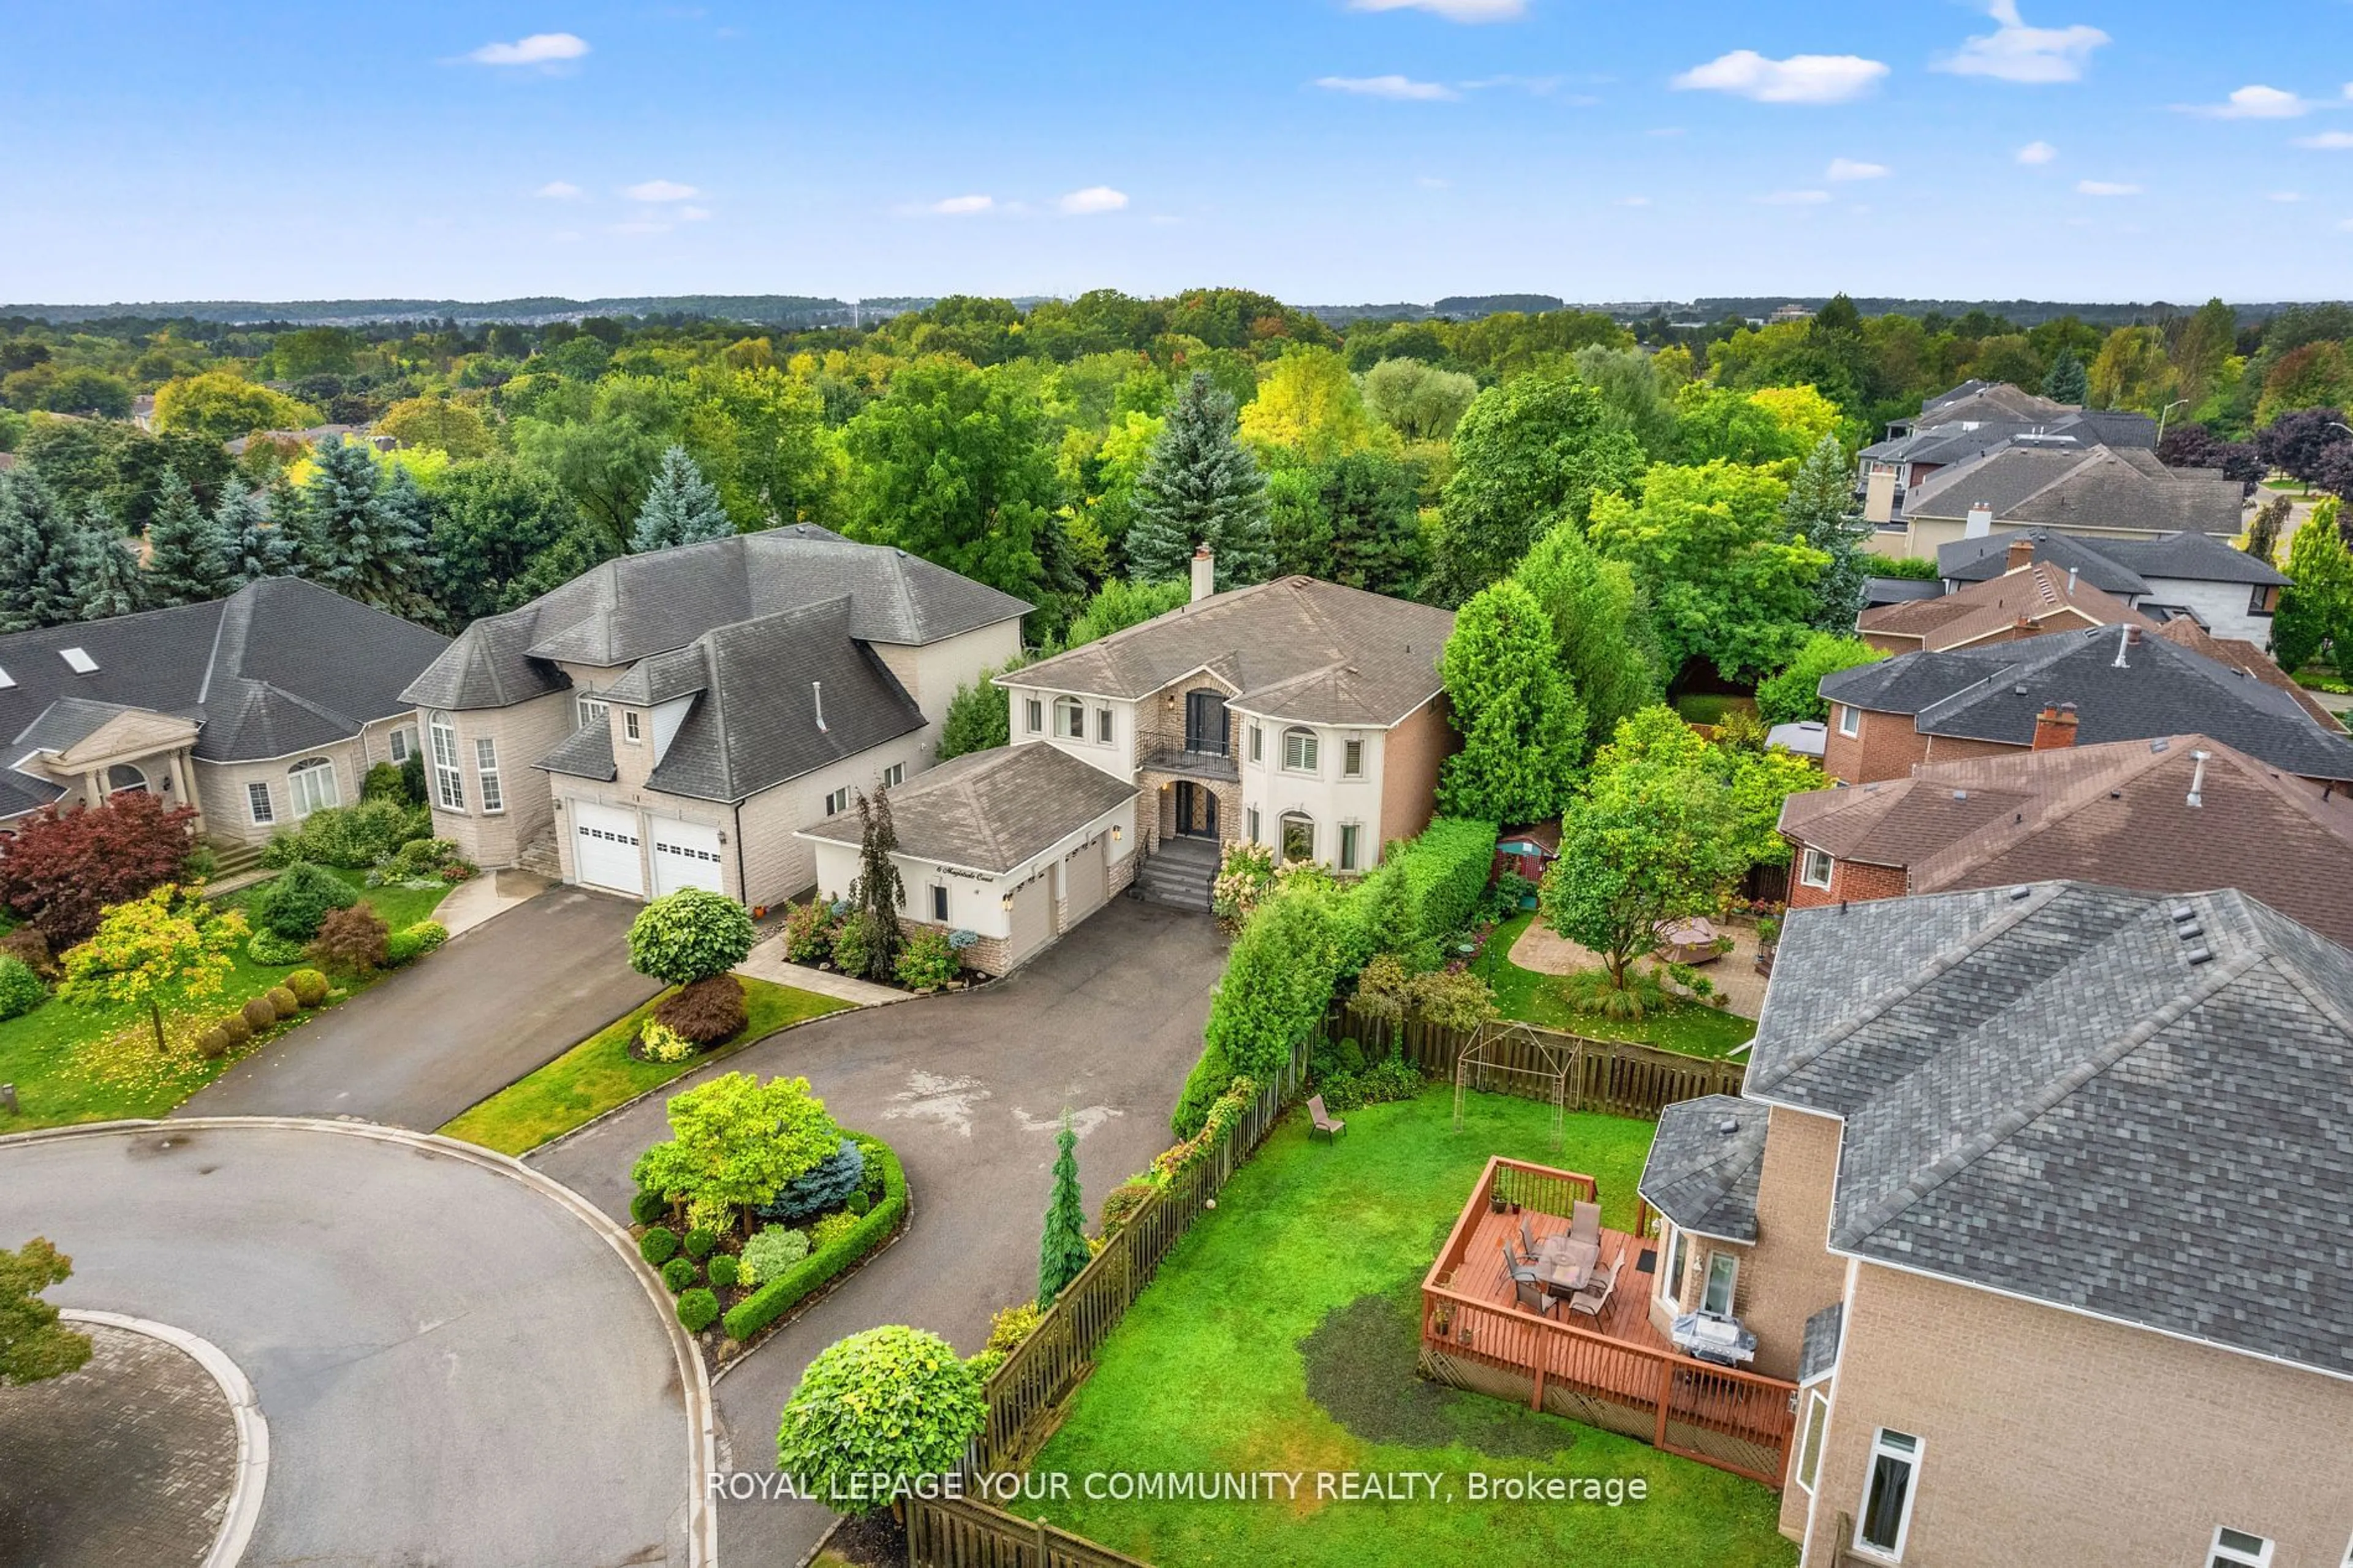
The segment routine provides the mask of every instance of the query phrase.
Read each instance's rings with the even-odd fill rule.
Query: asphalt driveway
[[[0,1246],[44,1234],[74,1259],[73,1278],[47,1293],[55,1304],[120,1311],[179,1327],[214,1342],[248,1373],[268,1423],[270,1464],[246,1568],[586,1568],[589,1565],[689,1563],[687,1509],[696,1483],[689,1442],[688,1388],[662,1310],[604,1231],[554,1195],[457,1153],[340,1126],[161,1125],[0,1141]]]
[[[977,991],[833,1015],[736,1055],[675,1087],[684,1089],[717,1071],[804,1075],[843,1124],[883,1137],[902,1154],[912,1184],[914,1219],[899,1242],[718,1382],[722,1470],[773,1471],[777,1415],[812,1355],[839,1338],[881,1323],[908,1323],[940,1332],[967,1355],[982,1348],[992,1312],[1034,1294],[1039,1241],[1060,1117],[1067,1106],[1080,1131],[1081,1176],[1090,1214],[1113,1184],[1144,1167],[1170,1140],[1166,1120],[1200,1047],[1201,1029],[1227,944],[1208,918],[1120,899],[1012,977]],[[659,1094],[528,1159],[617,1217],[625,1215],[635,1156],[668,1132]],[[811,1503],[723,1501],[719,1515],[722,1557],[736,1563],[794,1563],[816,1542],[830,1516]]]
[[[342,1116],[428,1131],[527,1074],[659,992],[659,984],[627,968],[626,931],[641,905],[617,898],[559,886],[452,940],[439,951],[290,1032],[192,1097],[175,1115]]]

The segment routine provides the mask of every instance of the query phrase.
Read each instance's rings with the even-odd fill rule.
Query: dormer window
[[[60,649],[60,657],[76,675],[86,675],[96,672],[98,668],[97,663],[81,647],[76,646]]]

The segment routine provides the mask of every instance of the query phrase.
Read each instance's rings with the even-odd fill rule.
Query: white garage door
[[[1064,860],[1066,929],[1073,928],[1105,902],[1107,880],[1105,859],[1108,839],[1100,837],[1080,847]]]
[[[656,819],[649,824],[655,896],[691,887],[723,893],[719,828],[698,824]]]
[[[1053,907],[1050,876],[1038,875],[1015,891],[1010,918],[1010,933],[1008,941],[1008,962],[1018,963],[1046,943],[1053,934]]]
[[[578,882],[634,896],[645,894],[637,813],[584,801],[573,801],[569,805],[574,833],[574,876]]]

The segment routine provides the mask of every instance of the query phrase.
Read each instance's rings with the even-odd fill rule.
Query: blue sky
[[[413,4],[401,7],[0,3],[0,300],[763,292],[853,295],[1065,292],[1234,282],[1307,303],[1409,300],[1511,289],[1609,300],[1785,291],[1988,298],[2271,300],[2353,293],[2353,3],[2291,0],[2226,8],[2172,0],[1197,0],[1156,5],[871,0],[856,5]]]

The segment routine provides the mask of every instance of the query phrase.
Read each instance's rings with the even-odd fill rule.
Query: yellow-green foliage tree
[[[318,411],[289,395],[245,380],[230,370],[214,370],[166,382],[156,392],[154,420],[158,431],[186,431],[214,441],[227,441],[264,429],[301,429],[320,422]]]
[[[1397,437],[1367,412],[1356,379],[1338,353],[1324,349],[1302,347],[1287,353],[1262,375],[1257,397],[1240,411],[1239,434],[1246,443],[1267,452],[1285,451],[1308,463],[1320,463],[1347,453],[1379,447],[1397,447]]]
[[[487,457],[494,447],[491,434],[480,415],[471,406],[439,398],[419,396],[395,403],[377,421],[377,431],[394,437],[406,447],[444,451],[454,460]]]
[[[673,1136],[645,1150],[632,1172],[638,1187],[686,1204],[693,1226],[721,1231],[775,1196],[786,1182],[804,1174],[839,1151],[843,1134],[805,1078],[774,1079],[764,1084],[749,1072],[726,1074],[671,1098],[666,1110]]]
[[[242,912],[219,912],[200,897],[185,896],[176,885],[164,882],[140,898],[106,909],[95,934],[63,955],[60,995],[79,1003],[147,1011],[159,1053],[166,1047],[163,1018],[165,1006],[218,994],[234,965],[233,953],[249,933]]]

